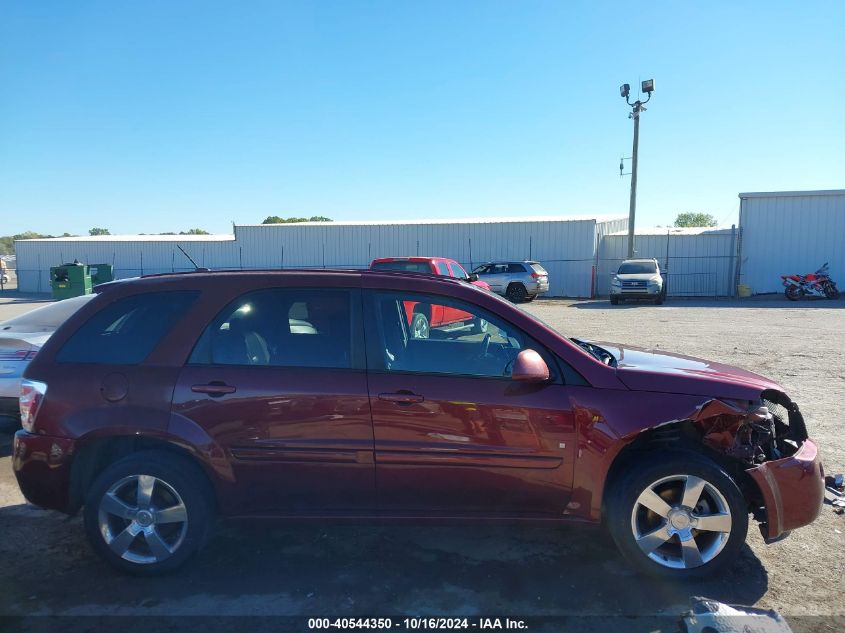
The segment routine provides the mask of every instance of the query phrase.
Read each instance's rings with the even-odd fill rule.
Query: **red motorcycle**
[[[785,289],[784,293],[787,299],[794,301],[798,300],[806,296],[813,296],[824,297],[830,299],[836,299],[839,294],[835,283],[830,277],[828,270],[828,263],[825,263],[821,268],[814,273],[802,275],[781,275]]]

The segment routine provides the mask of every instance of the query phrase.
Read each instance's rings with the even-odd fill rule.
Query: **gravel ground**
[[[123,578],[99,562],[85,543],[79,518],[68,518],[24,505],[9,466],[10,434],[2,433],[0,443],[0,615],[149,616],[198,615],[216,617],[205,628],[235,624],[218,616],[253,615],[320,616],[390,615],[571,616],[565,630],[606,630],[609,616],[624,616],[615,630],[673,631],[690,595],[704,595],[726,602],[778,609],[796,631],[845,631],[842,584],[845,567],[845,519],[826,504],[818,521],[767,547],[754,527],[736,564],[718,579],[680,584],[634,576],[601,529],[576,528],[271,525],[223,524],[201,556],[179,573],[161,579]],[[845,449],[841,437],[845,390],[845,301],[789,303],[779,298],[740,301],[670,301],[665,306],[625,305],[611,308],[607,301],[539,300],[526,308],[566,334],[594,340],[626,342],[735,364],[776,378],[802,407],[812,436],[821,443],[827,473],[845,472]],[[33,307],[30,297],[0,298],[0,321]],[[95,630],[91,618],[66,618],[59,630]],[[36,629],[43,621],[5,619],[0,628]],[[561,630],[560,621],[532,626],[532,630]],[[306,630],[305,618],[286,621],[298,630]],[[174,626],[173,620],[162,620],[155,628]],[[281,630],[277,620],[267,630]]]

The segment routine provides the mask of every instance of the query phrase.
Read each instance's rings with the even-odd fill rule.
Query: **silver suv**
[[[612,275],[610,290],[610,303],[616,305],[626,299],[649,299],[659,306],[665,300],[666,292],[665,282],[656,259],[633,259],[623,261],[616,273]]]
[[[514,303],[519,303],[525,301],[531,301],[541,294],[548,292],[549,288],[549,280],[547,271],[536,261],[523,261],[521,262],[489,262],[475,268],[473,272],[478,275],[479,279],[490,285],[490,290],[504,296]]]

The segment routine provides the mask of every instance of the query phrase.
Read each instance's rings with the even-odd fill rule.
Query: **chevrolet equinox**
[[[326,271],[227,271],[161,275],[109,283],[56,331],[26,369],[20,397],[22,428],[14,438],[13,465],[21,490],[32,504],[70,514],[82,509],[86,533],[94,550],[112,565],[130,573],[149,574],[173,570],[202,548],[215,516],[302,519],[452,520],[604,523],[624,556],[642,571],[677,578],[708,574],[737,558],[752,516],[768,542],[816,519],[825,491],[818,452],[799,410],[776,382],[745,370],[685,356],[568,338],[501,298],[461,280],[412,272]],[[414,337],[407,302],[465,312],[472,318]],[[484,332],[471,325],[484,320]]]

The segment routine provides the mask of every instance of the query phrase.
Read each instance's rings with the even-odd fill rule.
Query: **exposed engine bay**
[[[762,402],[745,410],[739,409],[723,401],[713,400],[702,407],[692,421],[704,444],[714,450],[751,466],[793,455],[807,437],[806,427],[798,406],[783,393],[775,391],[767,391],[762,394]]]

